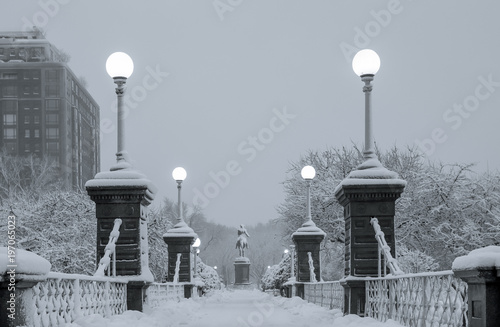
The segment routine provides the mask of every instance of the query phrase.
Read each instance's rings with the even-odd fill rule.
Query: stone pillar
[[[177,258],[177,254],[181,254],[179,272],[179,278],[178,282],[191,282],[191,247],[196,239],[196,234],[192,235],[187,234],[182,236],[181,232],[177,234],[169,232],[164,234],[163,238],[168,247],[168,259],[167,278],[167,282],[173,282],[174,280]]]
[[[178,282],[191,283],[184,285],[184,298],[191,298],[194,285],[194,281],[192,280],[191,265],[192,246],[198,236],[182,219],[182,204],[179,199],[179,214],[178,223],[164,234],[163,238],[168,247],[168,259],[167,282],[174,282],[175,273],[178,255],[180,254],[180,261],[178,278]]]
[[[457,258],[455,260],[452,267],[454,275],[465,281],[468,285],[468,317],[469,327],[495,327],[499,325],[500,317],[500,246],[490,246],[485,248],[472,251],[469,255]]]
[[[335,195],[340,204],[344,207],[345,229],[345,279],[344,287],[347,297],[344,313],[364,315],[365,295],[364,283],[348,278],[351,277],[374,277],[378,275],[378,246],[374,230],[370,223],[371,217],[376,217],[385,235],[386,240],[391,249],[391,254],[395,259],[395,237],[394,226],[395,202],[400,196],[407,182],[398,178],[397,174],[384,168],[377,159],[368,159],[339,184],[335,191]]]
[[[235,272],[235,280],[234,284],[237,285],[250,285],[250,261],[248,258],[244,257],[237,257],[234,262]]]
[[[321,275],[320,245],[326,234],[319,228],[318,228],[312,220],[309,220],[301,226],[297,231],[292,234],[292,238],[295,245],[296,257],[296,282],[310,282],[311,278],[308,253],[310,252],[313,260],[313,264],[316,281],[321,281]]]
[[[93,180],[89,180],[86,184],[86,188],[89,195],[96,204],[97,230],[97,249],[96,253],[97,265],[104,254],[115,219],[120,218],[122,222],[120,233],[116,246],[116,276],[133,277],[128,285],[128,309],[141,311],[146,288],[154,279],[149,267],[148,259],[147,208],[153,201],[156,189],[144,175],[131,169],[131,165],[122,160],[108,172],[99,172]]]
[[[36,300],[33,288],[37,283],[45,281],[52,265],[45,259],[31,252],[19,249],[8,253],[6,247],[4,252],[0,250],[0,255],[8,260],[5,274],[0,276],[0,326],[10,327],[25,326],[34,326],[38,324],[35,320]]]

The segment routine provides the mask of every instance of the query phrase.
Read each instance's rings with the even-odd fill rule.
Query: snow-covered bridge
[[[143,313],[135,311],[126,311],[125,313],[107,318],[97,315],[88,316],[78,319],[67,327],[101,327],[120,326],[149,327],[153,326],[220,327],[254,327],[258,326],[309,327],[342,327],[346,326],[357,327],[384,327],[389,326],[398,327],[402,325],[390,321],[383,323],[371,318],[361,318],[356,315],[343,316],[341,310],[329,310],[307,302],[297,297],[291,298],[275,297],[256,290],[252,291],[240,290],[231,291],[225,290],[216,292],[206,297],[167,302],[163,305],[151,310],[147,308]]]

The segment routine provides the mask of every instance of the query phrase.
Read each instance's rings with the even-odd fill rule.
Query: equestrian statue
[[[250,236],[244,226],[245,225],[240,225],[240,227],[238,230],[238,238],[236,244],[236,249],[239,249],[240,257],[244,257],[245,255],[245,248],[249,248],[248,246],[247,237],[251,237]]]

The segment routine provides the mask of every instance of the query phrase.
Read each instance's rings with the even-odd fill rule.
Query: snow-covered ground
[[[382,323],[370,318],[361,318],[355,315],[342,316],[340,310],[329,310],[307,302],[297,297],[291,299],[273,296],[256,290],[252,291],[236,290],[217,291],[211,296],[195,299],[184,299],[179,302],[172,302],[162,307],[151,310],[147,310],[143,313],[135,311],[128,311],[121,315],[105,318],[99,315],[93,315],[79,319],[66,327],[124,327],[128,326],[139,327],[179,326],[206,327],[255,327],[259,326],[268,327],[279,326],[298,327],[402,327],[393,321]]]

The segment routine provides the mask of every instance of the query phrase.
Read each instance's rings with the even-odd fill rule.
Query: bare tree
[[[14,156],[9,154],[3,148],[0,152],[0,200],[3,202],[11,202],[21,198],[37,199],[40,195],[53,190],[60,189],[62,185],[62,180],[59,173],[59,170],[54,159],[47,156],[41,157],[32,154],[25,156]]]

